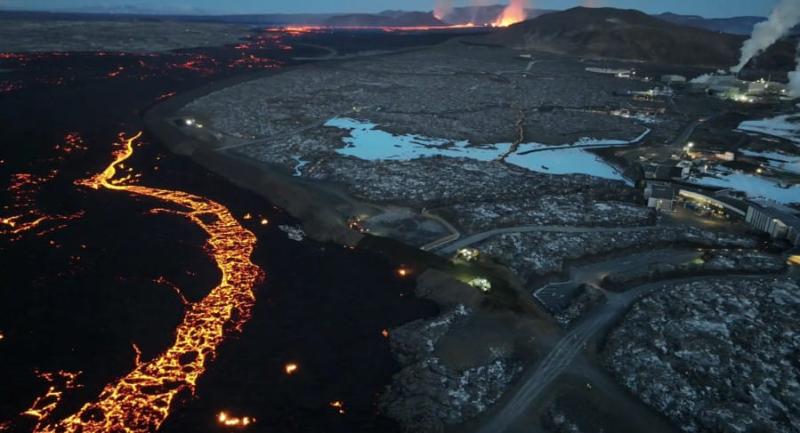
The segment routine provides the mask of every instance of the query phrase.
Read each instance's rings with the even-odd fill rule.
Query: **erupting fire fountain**
[[[512,0],[511,2],[503,11],[491,25],[494,27],[507,27],[526,20],[527,18],[527,14],[526,7],[528,3],[527,0]]]

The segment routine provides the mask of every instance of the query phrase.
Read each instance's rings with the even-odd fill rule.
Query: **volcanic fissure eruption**
[[[506,27],[526,20],[528,16],[528,9],[530,6],[530,0],[510,0],[510,2],[496,17],[489,19],[477,17],[478,10],[485,8],[494,9],[496,6],[489,6],[490,0],[471,0],[467,2],[470,6],[468,9],[472,9],[472,16],[468,22],[464,21],[463,15],[458,13],[455,7],[456,3],[454,0],[435,0],[433,13],[436,18],[446,22],[450,19],[458,18],[456,23],[450,23],[464,26],[481,25],[495,27]]]
[[[529,0],[511,0],[510,4],[509,4],[491,25],[495,27],[505,27],[527,20],[527,8],[529,5]]]

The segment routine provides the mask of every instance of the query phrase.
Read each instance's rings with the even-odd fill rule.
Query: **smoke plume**
[[[530,0],[511,0],[508,6],[504,10],[501,15],[497,18],[493,24],[494,26],[505,27],[523,21],[527,18],[527,7],[529,6]]]
[[[741,56],[739,64],[731,68],[732,72],[737,73],[741,71],[751,59],[767,49],[781,38],[787,35],[794,26],[800,23],[800,1],[796,0],[781,0],[772,11],[768,20],[760,23],[756,25],[750,39],[746,41],[742,49]]]
[[[434,15],[438,20],[443,20],[453,12],[454,8],[453,4],[453,0],[436,0],[435,5],[434,11]]]
[[[796,58],[797,66],[796,70],[789,73],[789,88],[790,96],[794,98],[800,98],[800,46],[798,46],[797,51]]]

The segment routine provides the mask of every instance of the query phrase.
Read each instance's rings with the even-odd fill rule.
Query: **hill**
[[[334,16],[324,21],[324,25],[335,27],[400,27],[445,26],[446,24],[433,16],[431,12],[409,12],[395,13],[389,12],[378,14],[354,14]]]
[[[461,24],[472,23],[477,25],[481,25],[493,22],[503,11],[506,5],[496,5],[477,6],[455,7],[443,20],[450,24]],[[543,9],[526,9],[529,19],[553,12],[553,10]]]
[[[671,13],[663,13],[654,17],[676,24],[694,27],[713,31],[747,36],[751,34],[756,24],[765,21],[766,17],[746,16],[726,18],[709,18],[693,15],[683,15]]]
[[[549,13],[534,19],[517,24],[488,36],[490,42],[520,48],[589,57],[620,59],[689,66],[702,66],[725,67],[736,63],[744,37],[716,32],[668,22],[635,10],[625,10],[610,8],[588,8],[578,7],[561,12]]]

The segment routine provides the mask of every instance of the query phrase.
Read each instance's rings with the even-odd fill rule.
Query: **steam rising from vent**
[[[800,46],[798,46],[797,51],[796,57],[797,67],[795,71],[789,72],[789,92],[791,97],[796,98],[800,98]]]
[[[771,46],[781,38],[787,35],[794,26],[800,23],[800,1],[796,0],[781,0],[771,13],[769,19],[756,25],[750,39],[746,41],[742,49],[741,56],[739,64],[731,68],[731,72],[739,73],[747,64],[752,59]]]
[[[453,0],[436,0],[434,10],[434,17],[440,20],[444,20],[446,17],[452,13],[454,8],[453,4]]]

